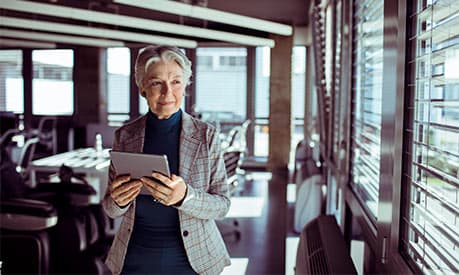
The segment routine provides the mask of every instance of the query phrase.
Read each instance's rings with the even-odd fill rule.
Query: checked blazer
[[[180,136],[179,161],[179,174],[184,180],[187,185],[187,194],[181,205],[176,207],[178,210],[182,237],[187,256],[192,267],[198,274],[220,274],[224,267],[230,264],[230,259],[221,235],[214,220],[223,218],[229,210],[230,202],[224,161],[220,151],[218,136],[214,127],[204,122],[198,120],[182,111],[182,128]],[[106,263],[109,269],[116,275],[121,273],[127,248],[133,227],[135,215],[135,200],[128,206],[120,208],[110,196],[108,187],[107,192],[103,201],[103,206],[107,214],[113,218],[122,217],[121,225],[115,237],[107,257]],[[125,125],[116,130],[112,150],[139,153],[143,151],[146,120],[145,115]],[[109,186],[116,176],[115,167],[111,163],[109,171]]]

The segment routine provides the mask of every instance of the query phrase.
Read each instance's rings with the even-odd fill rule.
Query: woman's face
[[[179,65],[175,61],[171,60],[172,61],[162,61],[151,64],[148,68],[144,78],[142,92],[148,103],[150,110],[160,119],[166,119],[179,110],[185,90],[185,82],[183,78],[183,71]]]

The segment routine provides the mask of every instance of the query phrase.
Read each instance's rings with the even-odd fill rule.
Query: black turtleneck
[[[143,152],[149,154],[166,154],[168,159],[170,171],[172,173],[178,175],[179,162],[179,143],[181,127],[181,109],[166,119],[158,119],[156,115],[149,111],[147,115],[145,134],[145,138]]]

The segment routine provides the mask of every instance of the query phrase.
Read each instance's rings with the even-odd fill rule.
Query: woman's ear
[[[142,90],[140,94],[141,94],[141,96],[145,98],[146,96],[146,91],[144,90]]]

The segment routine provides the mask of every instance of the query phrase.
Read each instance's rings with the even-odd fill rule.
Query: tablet
[[[138,179],[144,176],[151,177],[151,172],[158,172],[170,177],[170,173],[169,168],[167,157],[166,155],[144,154],[140,153],[133,153],[116,151],[110,150],[110,157],[118,175],[126,174],[130,174],[132,179]],[[141,194],[150,194],[148,190],[144,186],[141,191]]]

